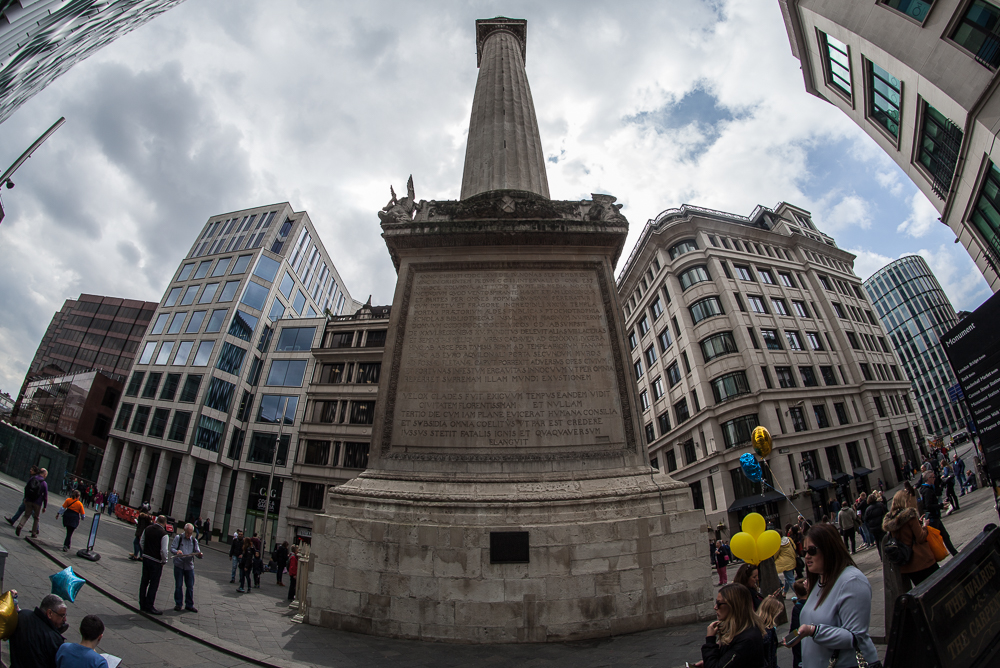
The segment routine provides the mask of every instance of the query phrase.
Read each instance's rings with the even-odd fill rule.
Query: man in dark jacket
[[[239,559],[242,554],[243,538],[243,530],[237,530],[231,540],[231,545],[229,555],[231,559],[232,567],[231,583],[235,583],[235,581]]]
[[[877,495],[873,493],[868,498],[868,504],[863,517],[864,522],[872,536],[877,548],[880,559],[882,558],[882,548],[881,543],[885,533],[882,527],[883,519],[887,511],[884,504],[878,500]]]
[[[39,606],[32,611],[19,610],[16,629],[10,639],[10,652],[11,668],[56,668],[56,653],[65,640],[60,633],[68,628],[67,619],[67,608],[62,598],[54,594],[49,594],[43,598]]]
[[[140,610],[149,614],[162,615],[161,611],[155,608],[155,599],[164,564],[169,560],[169,538],[166,528],[166,517],[161,515],[156,518],[156,522],[147,527],[140,540],[142,553],[142,573],[140,583],[139,604]]]
[[[920,504],[929,521],[929,525],[935,528],[941,533],[944,544],[953,557],[959,552],[952,543],[950,536],[945,528],[941,518],[942,505],[938,496],[938,491],[935,486],[936,480],[936,474],[932,469],[923,473],[924,482],[918,489]]]
[[[31,533],[32,538],[38,537],[40,514],[45,512],[47,505],[47,485],[45,481],[48,471],[44,468],[40,468],[37,476],[32,476],[26,485],[24,494],[25,512],[15,530],[16,535],[20,536],[22,529],[29,518],[33,518],[33,525]]]

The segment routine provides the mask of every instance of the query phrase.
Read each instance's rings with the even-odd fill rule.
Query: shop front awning
[[[820,491],[834,486],[834,483],[828,481],[820,478],[816,478],[807,482],[807,485],[814,491]]]
[[[863,467],[858,467],[853,469],[853,475],[858,478],[866,476],[874,472],[872,471],[874,470]]]
[[[834,482],[839,485],[845,485],[850,483],[851,476],[845,473],[837,473],[832,476]]]
[[[785,498],[782,494],[772,490],[768,490],[762,495],[755,495],[748,497],[744,497],[733,502],[728,509],[729,512],[735,512],[757,506],[761,506],[771,502],[775,502]]]

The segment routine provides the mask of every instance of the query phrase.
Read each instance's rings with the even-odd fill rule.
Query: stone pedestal
[[[634,381],[612,272],[628,228],[612,197],[595,195],[594,201],[556,202],[525,191],[492,191],[458,202],[421,202],[414,213],[383,218],[384,237],[399,274],[388,334],[368,471],[332,491],[326,513],[315,518],[306,609],[308,623],[387,636],[471,642],[532,642],[606,636],[706,618],[713,606],[703,511],[694,511],[688,487],[650,469],[641,436]]]

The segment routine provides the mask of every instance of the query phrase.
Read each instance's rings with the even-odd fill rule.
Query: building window
[[[712,389],[715,401],[718,404],[740,395],[749,394],[751,390],[746,375],[744,371],[737,371],[720,377],[711,381]]]
[[[637,380],[641,378],[643,374],[643,369],[641,360],[637,360],[639,361],[634,362],[634,371],[636,379]]]
[[[762,366],[761,369],[765,383],[766,389],[773,389],[772,381],[767,366]]]
[[[315,510],[322,510],[325,497],[326,485],[319,483],[301,482],[298,503],[299,507]]]
[[[886,414],[883,401],[879,396],[873,397],[877,413],[880,418],[885,418]]]
[[[266,395],[265,393],[262,397],[256,418],[256,422],[275,424],[282,422],[286,425],[293,425],[298,401],[298,396]]]
[[[644,351],[645,359],[647,364],[647,368],[651,368],[655,362],[657,358],[654,346],[650,346]]]
[[[645,411],[650,408],[650,402],[647,390],[643,390],[640,394],[640,402],[642,410]]]
[[[799,371],[803,382],[803,386],[807,387],[818,386],[819,383],[815,374],[815,370],[810,366],[800,366]]]
[[[631,350],[635,349],[637,345],[637,338],[634,330],[630,330],[628,336],[629,345]]]
[[[790,273],[779,272],[779,277],[781,284],[787,287],[796,287],[793,279]]]
[[[212,378],[206,395],[205,404],[208,407],[221,412],[228,413],[235,390],[235,385],[218,378]]]
[[[749,338],[754,349],[759,349],[760,346],[758,342],[754,331],[752,327],[748,327],[747,330]]]
[[[221,442],[225,427],[224,423],[208,416],[202,415],[199,419],[197,433],[194,445],[212,452],[219,452]]]
[[[643,315],[642,319],[639,321],[638,325],[641,335],[643,336],[649,332],[650,326],[649,319],[647,315]]]
[[[843,94],[850,98],[852,94],[851,71],[849,52],[847,45],[824,33],[820,33],[820,51],[825,55],[824,64],[826,83]]]
[[[752,282],[754,281],[749,267],[740,265],[734,265],[734,268],[739,279],[743,281]]]
[[[822,342],[817,332],[806,332],[806,337],[812,350],[823,350]]]
[[[838,384],[832,366],[821,366],[820,369],[825,385],[832,386]]]
[[[980,194],[971,217],[973,223],[983,237],[986,243],[987,257],[992,257],[995,268],[1000,262],[1000,170],[991,163]]]
[[[789,312],[787,306],[784,300],[779,298],[772,298],[772,305],[776,314],[788,316]]]
[[[860,366],[863,376],[867,381],[872,381],[873,379],[871,371],[869,364],[865,363],[861,363]]]
[[[855,349],[860,350],[861,348],[859,341],[855,333],[849,331],[845,333],[852,348]]]
[[[658,376],[654,381],[652,386],[653,392],[654,400],[659,400],[664,396],[665,392],[661,376]]]
[[[922,23],[924,20],[934,0],[927,1],[921,0],[881,0],[881,3],[898,11]]]
[[[666,370],[669,386],[672,387],[681,381],[681,376],[678,364],[675,360]]]
[[[135,371],[132,375],[129,384],[126,389],[125,396],[133,397],[137,396],[141,387],[146,373],[142,371]]]
[[[669,257],[673,260],[684,254],[698,249],[697,242],[693,239],[685,240],[678,243],[671,247],[668,251]]]
[[[769,329],[761,329],[761,336],[768,350],[782,350],[783,348],[779,339],[777,330]]]
[[[361,469],[367,468],[370,445],[369,443],[357,443],[347,442],[344,444],[345,454],[343,467]]]
[[[814,415],[819,429],[830,427],[824,404],[817,404],[817,405],[813,405]]]
[[[720,427],[726,449],[748,445],[751,441],[751,435],[754,429],[758,424],[758,414],[752,414],[730,420],[721,424]]]
[[[251,438],[247,461],[253,463],[261,463],[270,464],[274,462],[275,466],[285,466],[290,442],[291,434],[283,434],[279,444],[276,433],[266,433],[254,432]]]
[[[810,316],[806,306],[804,302],[798,301],[792,301],[793,309],[798,316],[804,318],[809,318]]]
[[[682,398],[681,400],[674,404],[675,417],[678,424],[679,424],[689,419],[690,415],[687,403],[687,400]]]
[[[196,401],[197,395],[200,387],[200,383],[203,375],[189,374],[186,378],[178,401],[185,403],[192,403]]]
[[[952,36],[953,40],[973,54],[977,62],[989,67],[997,67],[1000,63],[1000,38],[994,32],[1000,19],[1000,8],[990,3],[979,0],[975,0],[968,8],[964,16]]]
[[[791,367],[781,366],[776,366],[775,369],[776,376],[778,380],[779,387],[784,388],[792,388],[797,386],[791,371]]]
[[[275,352],[306,351],[311,349],[313,340],[315,333],[315,327],[298,328],[284,327],[279,337]]]
[[[789,409],[789,415],[792,421],[794,431],[799,432],[808,430],[808,426],[801,407],[793,407]]]
[[[658,296],[652,304],[650,308],[653,315],[654,321],[658,319],[662,315],[664,311],[661,300]]]
[[[789,330],[785,332],[786,339],[790,350],[794,350],[799,351],[803,350],[801,339],[797,331]]]
[[[273,360],[265,384],[266,386],[283,387],[301,387],[306,367],[307,360]]]
[[[311,465],[324,466],[328,466],[329,460],[330,442],[321,440],[307,440],[303,463]]]
[[[692,304],[689,308],[694,324],[711,317],[724,314],[721,303],[717,297],[708,297]]]
[[[670,431],[671,427],[668,413],[664,412],[657,417],[658,424],[660,431],[661,435],[663,435]]]
[[[682,444],[682,447],[685,461],[685,465],[689,465],[697,461],[697,457],[693,439],[689,439]]]
[[[656,439],[654,427],[652,423],[645,424],[644,430],[647,444],[651,443]]]
[[[834,404],[835,412],[837,416],[838,422],[841,425],[846,425],[850,423],[845,404],[841,402]]]
[[[752,311],[757,313],[766,314],[768,313],[762,297],[752,295],[748,295],[747,300]]]
[[[179,442],[184,442],[187,432],[188,426],[190,421],[191,413],[186,411],[176,411],[168,434],[168,440]]]
[[[894,138],[898,139],[901,113],[901,82],[889,72],[873,62],[869,62],[868,83],[868,90],[870,94],[870,106],[868,110],[869,117],[878,123]]]
[[[738,352],[737,346],[731,332],[720,332],[701,341],[700,344],[704,360],[706,363],[720,356]]]
[[[694,285],[701,282],[709,281],[710,277],[705,266],[699,265],[688,270],[679,275],[679,280],[683,291]]]
[[[661,348],[661,353],[665,352],[669,348],[672,343],[672,339],[669,331],[666,327],[658,336],[658,340]]]
[[[349,422],[351,424],[373,424],[374,419],[375,401],[352,401]]]
[[[766,269],[762,269],[758,268],[757,273],[760,278],[762,283],[775,285],[775,281],[772,274],[770,270]]]

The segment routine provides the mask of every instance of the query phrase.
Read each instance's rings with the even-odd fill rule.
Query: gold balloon
[[[765,560],[775,555],[779,551],[781,543],[781,536],[776,530],[766,530],[757,538],[756,545],[756,549],[757,555],[760,560]]]
[[[766,529],[766,524],[763,516],[758,513],[750,513],[742,520],[742,530],[751,536],[755,542]]]
[[[757,426],[752,433],[752,437],[753,449],[760,457],[765,458],[771,453],[772,447],[772,442],[771,435],[765,427],[761,426]]]
[[[17,626],[18,618],[18,613],[16,605],[14,603],[12,593],[8,590],[0,599],[0,639],[9,639],[13,634]]]
[[[752,564],[756,564],[760,561],[757,556],[757,547],[755,539],[749,534],[744,532],[740,532],[732,536],[730,543],[730,549],[733,555],[747,563]]]

